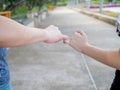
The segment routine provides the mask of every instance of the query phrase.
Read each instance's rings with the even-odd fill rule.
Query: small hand
[[[64,42],[65,43],[71,46],[72,48],[76,49],[76,50],[81,52],[83,48],[87,45],[87,37],[85,33],[83,31],[77,30],[74,35],[73,35],[69,38],[65,39]]]

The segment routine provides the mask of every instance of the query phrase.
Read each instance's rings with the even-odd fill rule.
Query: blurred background
[[[12,18],[16,20],[17,20],[22,23],[25,21],[22,21],[27,19],[27,15],[34,12],[40,12],[42,10],[51,10],[55,8],[53,7],[60,6],[71,6],[78,7],[78,8],[90,10],[95,12],[99,12],[109,16],[116,17],[118,16],[118,13],[116,12],[111,12],[111,11],[106,9],[106,10],[103,11],[103,8],[108,8],[112,7],[112,8],[116,7],[120,7],[120,0],[0,0],[0,12],[6,11],[10,11],[11,13]]]
[[[48,44],[40,42],[40,43],[35,44],[27,46],[10,48],[8,51],[8,63],[10,68],[11,80],[12,85],[14,90],[110,90],[111,85],[114,78],[115,68],[110,67],[99,62],[91,58],[76,51],[67,45],[63,44],[63,42],[52,44]],[[18,22],[27,26],[41,28],[45,28],[52,24],[59,27],[60,31],[64,34],[70,36],[78,29],[83,30],[87,34],[89,43],[93,45],[104,49],[111,50],[120,48],[120,39],[116,33],[116,28],[117,22],[116,22],[118,15],[120,12],[120,0],[0,0],[0,15],[3,15],[15,20]]]

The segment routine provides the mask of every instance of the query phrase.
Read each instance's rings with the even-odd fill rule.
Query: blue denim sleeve
[[[8,65],[6,59],[7,53],[7,49],[5,48],[0,48],[0,85],[2,85],[9,82],[10,78],[9,70]]]

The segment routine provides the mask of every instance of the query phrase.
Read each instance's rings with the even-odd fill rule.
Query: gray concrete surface
[[[117,18],[109,16],[106,16],[106,15],[94,12],[93,11],[99,11],[99,8],[94,8],[90,9],[91,11],[88,11],[84,9],[82,9],[79,7],[73,7],[71,8],[79,12],[90,16],[105,22],[115,26],[117,26],[116,18],[117,20]],[[120,13],[120,7],[110,7],[108,8],[103,8],[103,12],[105,9],[105,11],[109,11],[113,12]]]
[[[13,87],[13,90],[109,90],[114,74],[115,69],[100,63],[91,58],[84,55],[74,50],[70,47],[66,45],[65,45],[61,42],[53,44],[51,44],[39,43],[27,46],[21,47],[11,48],[8,52],[8,62],[10,67],[11,75],[11,79]],[[116,27],[113,26],[93,18],[69,9],[65,7],[59,7],[52,11],[50,12],[49,16],[44,22],[40,23],[40,28],[44,28],[52,24],[53,24],[59,27],[62,33],[66,34],[70,36],[78,29],[81,29],[85,31],[88,37],[88,42],[98,47],[106,49],[115,49],[119,48],[120,44],[119,39],[116,34],[115,31]]]
[[[117,18],[109,16],[102,14],[98,13],[85,10],[83,10],[80,8],[71,8],[74,10],[79,12],[90,16],[105,22],[115,26],[117,26],[117,21],[116,23]],[[114,9],[110,9],[113,10],[114,12]]]

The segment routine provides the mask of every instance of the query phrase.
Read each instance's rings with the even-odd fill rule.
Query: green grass
[[[91,0],[91,4],[100,4],[100,0]],[[108,0],[104,0],[104,4],[110,3],[110,1]],[[115,3],[120,3],[120,0],[116,0]]]
[[[100,0],[91,0],[91,3],[94,4],[100,4]],[[109,1],[105,0],[104,1],[104,3],[109,3]]]
[[[58,1],[56,5],[59,6],[63,6],[67,5],[67,0],[61,0],[59,1]],[[45,5],[48,9],[49,6],[53,6],[55,4],[52,2],[48,2],[50,3],[46,3]]]
[[[63,6],[67,5],[67,1],[62,1],[60,2],[61,1],[57,2],[57,6]]]
[[[109,16],[117,18],[118,17],[118,13],[114,12],[106,11],[105,10],[103,14]]]

